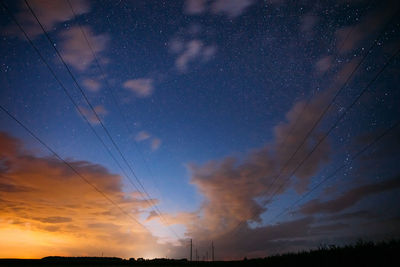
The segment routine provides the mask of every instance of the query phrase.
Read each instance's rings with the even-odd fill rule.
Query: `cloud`
[[[359,219],[368,219],[375,218],[378,216],[377,215],[365,210],[359,210],[361,211],[350,212],[334,215],[322,217],[320,220],[329,222],[341,220],[340,221],[346,220]]]
[[[161,140],[158,138],[153,138],[151,144],[151,148],[153,151],[158,150],[161,145]]]
[[[93,111],[82,106],[79,107],[79,108],[83,115],[93,124],[99,124],[100,122],[97,118]],[[101,105],[97,105],[99,106],[95,106],[94,109],[101,119],[102,115],[106,115],[108,113],[106,109]]]
[[[102,250],[107,255],[118,256],[127,258],[132,257],[146,256],[150,247],[158,255],[162,255],[168,246],[162,247],[157,243],[157,239],[111,204],[67,167],[64,163],[51,156],[38,156],[26,150],[18,140],[4,133],[0,133],[0,157],[2,161],[7,162],[7,169],[0,170],[0,184],[11,185],[0,191],[0,208],[1,212],[0,225],[0,257],[41,257],[51,255],[89,255],[93,256],[98,255]],[[120,176],[109,172],[106,168],[100,165],[86,161],[69,159],[67,162],[93,184],[133,217],[140,221],[141,214],[149,209],[149,203],[143,199],[137,198],[137,194],[127,191]],[[14,190],[19,187],[23,190]]]
[[[150,134],[145,131],[142,131],[140,132],[136,135],[135,140],[139,142],[149,139],[151,136]]]
[[[216,0],[212,1],[208,0],[186,0],[184,6],[184,13],[190,15],[198,15],[203,14],[210,10],[210,12],[214,14],[225,15],[230,18],[234,18],[244,13],[248,7],[250,7],[256,1],[252,0]]]
[[[80,71],[84,71],[88,69],[95,59],[93,54],[86,41],[79,27],[78,26],[74,26],[62,32],[58,35],[61,39],[61,47],[60,51],[63,58],[65,62],[71,65],[75,68]],[[99,60],[102,60],[101,52],[105,50],[109,41],[109,37],[105,34],[95,35],[92,30],[89,26],[82,26],[83,31],[84,31],[89,42],[94,52]]]
[[[325,56],[321,58],[317,61],[315,67],[318,72],[318,73],[322,74],[329,70],[330,69],[332,65],[333,57],[331,56]]]
[[[187,66],[190,61],[192,61],[200,55],[203,45],[202,41],[197,40],[193,40],[186,44],[186,48],[184,52],[177,58],[175,64],[178,69],[183,72],[187,70]]]
[[[209,45],[211,46],[206,46],[203,50],[203,60],[206,62],[210,60],[215,55],[217,51],[217,47],[214,45]]]
[[[307,106],[303,101],[298,101],[286,115],[287,121],[278,124],[275,128],[275,139],[261,148],[255,149],[240,160],[234,157],[229,157],[219,160],[212,160],[203,165],[189,164],[188,168],[191,175],[191,183],[195,185],[200,194],[204,197],[204,201],[198,213],[200,218],[193,222],[185,222],[188,235],[200,239],[204,236],[211,238],[230,232],[240,223],[251,221],[261,222],[260,215],[265,212],[273,193],[278,197],[289,188],[294,185],[298,192],[302,192],[306,189],[311,177],[317,173],[321,167],[329,162],[330,147],[328,142],[323,142],[297,172],[293,178],[286,182],[287,176],[311,150],[316,142],[320,139],[322,132],[318,130],[311,134],[286,168],[282,170],[283,166],[303,139],[311,126],[316,120],[329,99],[327,94],[322,94],[313,98]],[[302,120],[296,120],[301,112]],[[278,174],[281,174],[277,180]]]
[[[319,18],[318,17],[310,13],[305,15],[300,19],[300,31],[304,33],[311,33],[313,29],[317,23]]]
[[[332,91],[326,91],[315,97],[308,102],[302,101],[298,101],[286,115],[287,122],[279,123],[275,128],[276,156],[279,162],[279,168],[284,168],[283,164],[286,163],[286,167],[282,172],[282,177],[285,177],[290,171],[295,169],[300,163],[311,151],[316,143],[319,141],[324,132],[314,130],[294,156],[292,156],[295,152],[323,111],[331,97]],[[301,193],[305,191],[311,177],[320,167],[329,162],[330,150],[330,144],[325,139],[311,155],[308,159],[296,173],[298,180],[296,187],[297,192]],[[288,164],[287,159],[292,157],[292,159]],[[301,120],[298,119],[301,114]]]
[[[240,228],[235,232],[231,232],[212,238],[208,236],[197,236],[193,237],[193,244],[194,248],[203,253],[210,249],[210,245],[212,239],[216,249],[216,259],[221,260],[243,259],[245,256],[250,258],[255,257],[263,257],[280,252],[305,249],[313,244],[319,245],[306,239],[310,237],[309,231],[314,220],[310,217],[300,219],[275,225],[264,226],[252,229],[247,227]],[[177,254],[188,251],[186,246],[175,248]]]
[[[184,48],[184,42],[182,40],[174,38],[169,42],[168,47],[171,53],[180,53]]]
[[[124,82],[123,87],[130,90],[130,91],[134,92],[137,97],[144,98],[151,96],[154,90],[153,81],[152,79],[144,78],[140,78],[138,79],[134,79]]]
[[[215,55],[216,51],[216,46],[206,46],[202,41],[198,40],[194,39],[196,40],[192,40],[185,43],[184,48],[176,60],[175,63],[176,68],[181,72],[186,72],[188,69],[188,64],[196,60],[203,60],[204,62],[209,60]]]
[[[186,0],[184,6],[184,13],[191,15],[196,15],[204,13],[206,11],[207,5],[208,0]]]
[[[371,195],[381,193],[392,190],[400,188],[400,177],[395,177],[395,178],[373,184],[364,185],[350,190],[344,193],[335,199],[323,202],[317,199],[312,200],[305,204],[300,208],[300,212],[304,214],[331,213],[335,213],[346,209],[352,206],[361,200]]]
[[[268,212],[272,193],[277,199],[290,188],[294,188],[298,194],[304,193],[313,178],[326,164],[330,163],[331,149],[328,137],[314,150],[315,145],[325,133],[320,127],[316,127],[309,136],[305,138],[337,91],[357,64],[360,58],[356,58],[341,67],[333,79],[333,83],[330,88],[317,94],[308,101],[300,100],[294,103],[291,109],[286,113],[285,120],[276,124],[274,128],[274,138],[263,147],[252,150],[246,155],[239,158],[230,156],[221,159],[211,160],[204,164],[188,164],[188,169],[190,173],[190,181],[204,199],[199,209],[195,212],[177,216],[170,216],[174,223],[183,224],[186,228],[186,234],[201,243],[207,243],[210,239],[222,241],[219,250],[231,251],[231,255],[235,255],[242,250],[247,254],[252,248],[240,248],[242,240],[232,240],[231,235],[236,235],[238,225],[242,225],[245,230],[251,232],[249,222],[254,222],[258,225],[262,224],[261,214]],[[343,230],[340,225],[325,225],[324,227],[315,228],[314,233],[318,236],[322,231],[329,232]],[[288,177],[292,172],[313,149],[313,152],[297,171],[293,177]],[[256,251],[259,244],[256,237],[253,246]],[[271,246],[281,240],[270,240]],[[260,239],[270,238],[259,233]],[[307,245],[307,239],[297,244]],[[260,255],[262,249],[251,253]],[[224,237],[233,244],[223,242]],[[304,230],[311,231],[311,227]],[[304,144],[298,149],[300,143]],[[289,245],[287,241],[282,244]],[[296,155],[292,156],[297,149]]]
[[[358,64],[360,60],[363,60],[359,57],[354,57],[352,60],[344,64],[337,72],[334,79],[334,87],[336,87],[338,88],[345,83],[352,73]]]
[[[51,224],[58,223],[63,223],[72,222],[72,218],[59,216],[51,216],[53,217],[36,218],[32,218],[32,219],[40,221],[46,223],[53,223]]]
[[[195,212],[179,212],[175,215],[172,215],[168,213],[163,213],[161,214],[163,219],[165,219],[166,220],[162,222],[168,224],[166,225],[183,224],[188,224],[199,219],[199,215]],[[160,220],[160,216],[158,216],[153,210],[146,219],[148,221],[154,220],[155,219]]]
[[[0,192],[26,192],[30,190],[31,190],[31,188],[22,186],[18,186],[11,184],[4,183],[0,183]]]
[[[158,150],[161,145],[162,142],[161,139],[160,139],[156,137],[151,137],[153,136],[149,133],[145,131],[141,131],[136,135],[135,139],[136,141],[141,142],[146,140],[150,140],[150,138],[152,138],[149,144],[152,151]]]
[[[280,241],[278,237],[270,240],[268,235],[263,235],[261,229],[272,229],[266,226],[251,229],[249,222],[256,222],[256,226],[263,223],[261,215],[268,211],[272,196],[278,198],[290,188],[294,188],[299,194],[304,192],[310,183],[313,176],[317,174],[324,166],[330,162],[331,149],[328,138],[318,147],[289,180],[289,175],[312,150],[325,132],[318,127],[309,135],[294,157],[292,156],[299,145],[304,139],[336,91],[338,85],[335,81],[333,88],[319,93],[307,102],[301,100],[294,103],[292,107],[286,114],[285,120],[277,124],[274,128],[274,138],[262,147],[250,151],[247,155],[239,157],[228,156],[224,158],[211,160],[202,165],[191,163],[187,165],[190,175],[190,181],[204,199],[200,207],[197,211],[185,214],[181,213],[176,216],[169,216],[173,223],[185,225],[186,229],[186,235],[191,237],[199,243],[207,243],[210,239],[222,242],[219,246],[219,251],[226,251],[226,256],[230,253],[231,257],[242,251],[246,253],[250,252],[259,255],[266,252],[261,246],[260,250],[255,251],[265,239],[269,240],[264,248],[269,248]],[[243,241],[234,239],[229,235],[240,235],[236,231],[249,231],[245,234],[258,233],[254,240],[249,238],[254,246],[248,244],[249,248],[241,247]],[[315,228],[315,234],[321,233],[322,228]],[[308,241],[304,240],[297,245],[306,245]],[[338,75],[342,75],[347,72],[346,68]],[[237,225],[242,225],[242,230],[238,230]],[[330,226],[326,226],[324,231],[328,231]],[[306,233],[311,229],[307,225]],[[224,242],[225,238],[230,242]],[[292,161],[287,162],[290,157]],[[284,242],[289,246],[289,242]],[[338,78],[337,82],[342,80]]]
[[[97,92],[99,91],[101,87],[101,83],[98,80],[94,79],[87,78],[83,80],[83,84],[89,91],[93,92]]]
[[[375,165],[371,165],[369,161],[385,160],[389,158],[394,158],[398,155],[398,151],[400,151],[400,131],[399,127],[397,127],[392,129],[390,133],[385,136],[386,137],[379,141],[380,145],[373,150],[368,153],[363,154],[360,158],[361,161],[363,161],[365,167],[375,167]],[[362,134],[361,134],[355,138],[354,145],[358,147],[367,145],[372,142],[381,135],[384,129],[379,129],[374,131]]]
[[[377,34],[377,33],[384,25],[388,20],[388,18],[392,17],[399,8],[399,1],[384,1],[384,4],[376,8],[356,25],[346,26],[339,29],[335,32],[337,43],[337,49],[339,53],[346,53],[351,51],[355,49],[360,43]]]
[[[47,31],[53,31],[59,23],[73,19],[73,15],[66,1],[40,0],[30,0],[29,3],[46,30]],[[24,29],[31,38],[35,38],[43,33],[40,27],[32,15],[23,1],[19,1],[19,10],[15,16]],[[79,15],[89,12],[90,6],[86,0],[71,0],[71,4],[73,5],[75,13]],[[6,34],[16,35],[24,39],[23,35],[15,25],[11,25],[5,28]]]
[[[231,18],[237,17],[238,16],[245,12],[246,9],[254,3],[254,1],[252,0],[215,0],[211,5],[211,11],[216,14],[223,14]]]

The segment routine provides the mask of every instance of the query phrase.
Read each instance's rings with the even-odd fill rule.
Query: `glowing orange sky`
[[[8,172],[0,177],[1,184],[4,189],[0,193],[0,234],[1,238],[0,247],[0,257],[38,258],[49,255],[101,255],[101,254],[126,257],[141,256],[148,253],[148,248],[152,247],[154,256],[160,248],[157,239],[140,226],[119,211],[70,170],[65,164],[52,158],[41,158],[22,150],[20,142],[2,133],[0,139],[0,156],[5,160]],[[135,194],[123,193],[121,179],[118,175],[113,175],[101,166],[82,161],[69,162],[83,175],[122,207],[138,219],[141,212],[145,210],[148,206],[147,202],[137,199]]]

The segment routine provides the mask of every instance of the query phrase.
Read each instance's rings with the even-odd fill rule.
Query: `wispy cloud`
[[[231,18],[237,17],[238,16],[245,12],[246,9],[251,6],[254,2],[253,0],[215,0],[211,5],[211,11],[216,14],[223,14]]]
[[[315,65],[315,67],[318,73],[321,74],[325,73],[327,71],[331,68],[333,59],[333,56],[323,56],[325,57],[320,58]]]
[[[89,109],[82,106],[79,107],[79,108],[83,115],[93,124],[99,124],[100,122],[97,118],[93,111]],[[104,106],[100,105],[96,106],[93,108],[100,117],[105,115],[108,113]]]
[[[154,90],[153,79],[145,78],[140,78],[138,79],[134,79],[124,82],[123,87],[133,92],[137,97],[144,98],[151,96]]]
[[[187,66],[189,62],[194,60],[194,59],[200,55],[203,45],[202,41],[197,40],[193,40],[186,44],[186,48],[184,52],[176,59],[176,67],[182,72],[187,70]]]
[[[70,20],[74,17],[66,1],[38,0],[31,0],[28,2],[47,31],[52,31],[55,29],[56,25],[62,22]],[[31,38],[35,38],[43,33],[40,27],[33,16],[32,16],[24,2],[25,1],[19,1],[19,10],[16,15],[16,17],[22,26]],[[90,8],[88,1],[84,0],[70,0],[73,6],[76,14],[79,15],[89,12]],[[19,36],[24,39],[18,28],[14,25],[9,25],[5,30],[6,33]]]
[[[90,91],[94,92],[98,92],[100,89],[102,85],[101,84],[97,79],[87,78],[83,80],[83,85]]]
[[[313,30],[319,19],[317,16],[310,13],[307,14],[300,18],[300,31],[304,33],[311,34],[312,31],[313,33]]]
[[[88,69],[93,62],[95,58],[86,41],[79,27],[75,26],[67,30],[60,33],[59,36],[61,39],[61,51],[62,56],[67,63],[71,65],[75,68],[80,71],[84,71]],[[91,28],[88,26],[83,26],[82,29],[83,29],[90,44],[100,61],[102,57],[101,54],[106,48],[109,41],[109,37],[105,34],[95,35]]]
[[[161,140],[158,138],[153,138],[151,142],[151,147],[152,151],[158,150],[161,145]]]
[[[135,140],[138,142],[149,141],[148,145],[149,144],[152,151],[154,151],[158,150],[162,143],[161,139],[153,136],[149,133],[145,131],[141,131],[136,135]]]
[[[186,0],[184,6],[184,13],[192,15],[201,14],[205,12],[207,7],[207,4],[208,0]]]
[[[209,46],[205,45],[202,41],[196,39],[186,42],[183,46],[184,48],[180,50],[180,52],[175,62],[176,68],[181,72],[186,72],[188,69],[188,65],[192,62],[197,60],[206,61],[210,60],[216,53],[217,49],[216,46],[211,45]]]
[[[136,135],[135,140],[139,142],[149,139],[151,136],[150,134],[145,131],[142,131],[140,132]]]
[[[256,2],[253,0],[216,0],[212,1],[208,0],[186,0],[184,7],[184,13],[191,15],[197,15],[204,14],[209,11],[214,14],[227,15],[230,19],[238,16],[245,12],[246,9]]]
[[[170,40],[168,44],[169,51],[172,53],[180,53],[184,48],[185,44],[182,40],[175,38],[171,40]]]
[[[334,199],[324,202],[317,199],[312,200],[305,204],[301,207],[300,211],[305,214],[328,213],[334,213],[339,212],[348,208],[352,206],[361,200],[371,195],[380,193],[400,188],[400,177],[395,177],[395,178],[372,184],[365,185],[357,187],[346,192]]]
[[[358,44],[370,37],[375,35],[384,25],[390,17],[394,15],[396,11],[399,7],[399,1],[387,1],[385,5],[380,8],[375,9],[357,24],[340,28],[336,31],[337,47],[339,53],[346,53],[351,51],[356,48]]]

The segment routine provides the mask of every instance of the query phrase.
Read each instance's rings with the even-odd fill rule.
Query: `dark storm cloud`
[[[360,186],[350,190],[344,193],[337,198],[327,201],[323,202],[317,199],[312,200],[305,204],[300,208],[300,211],[305,214],[329,213],[333,213],[341,211],[352,206],[361,200],[371,195],[381,193],[392,190],[400,188],[400,176],[395,177],[395,178],[384,181],[377,183]]]

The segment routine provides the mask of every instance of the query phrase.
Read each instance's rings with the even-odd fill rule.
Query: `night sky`
[[[278,253],[315,248],[322,244],[348,244],[361,238],[374,241],[400,237],[400,71],[400,3],[396,1],[347,0],[325,1],[254,0],[150,0],[115,1],[63,0],[0,0],[0,258],[38,258],[50,255],[75,256],[161,257],[188,258],[190,238],[200,258],[210,253],[212,241],[215,247],[215,258],[222,260],[261,257]]]

